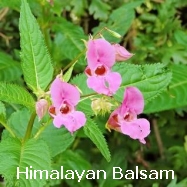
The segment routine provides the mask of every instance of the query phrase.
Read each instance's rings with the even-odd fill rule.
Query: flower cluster
[[[107,41],[103,39],[90,39],[87,44],[87,52],[86,54],[88,65],[85,70],[85,74],[88,76],[87,83],[88,87],[94,90],[95,92],[109,96],[114,95],[119,88],[122,81],[120,74],[116,72],[112,72],[112,67],[116,61],[124,61],[132,57],[133,54],[129,53],[126,49],[118,44],[111,44]],[[142,94],[137,88],[133,87],[127,87],[124,95],[124,99],[122,103],[118,108],[114,110],[110,116],[106,126],[109,129],[113,129],[131,137],[133,139],[138,139],[141,143],[145,143],[145,137],[147,137],[150,132],[150,125],[148,120],[144,119],[137,119],[137,115],[143,112],[144,104],[144,99]],[[92,108],[94,108],[95,112],[102,111],[103,106],[108,106],[103,101],[99,104],[100,100],[96,100],[92,102]]]
[[[116,63],[114,62],[119,61],[126,60],[132,56],[126,49],[121,46],[117,44],[111,45],[110,43],[103,39],[99,39],[93,40],[92,39],[88,41],[87,46],[87,52],[86,54],[88,65],[85,70],[85,74],[88,76],[87,83],[88,87],[100,94],[104,94],[110,96],[112,96],[118,89],[122,81],[121,76],[120,74],[116,72],[112,72],[111,68]]]
[[[92,89],[96,92],[103,95],[99,98],[93,98],[91,106],[96,115],[100,113],[103,114],[106,112],[110,112],[112,106],[114,106],[109,100],[116,92],[119,88],[121,84],[122,80],[121,75],[117,72],[112,72],[112,67],[116,61],[124,61],[130,58],[133,54],[129,53],[126,49],[118,44],[111,44],[107,41],[103,39],[90,39],[87,43],[87,50],[86,55],[88,64],[85,70],[85,74],[87,75],[87,86]],[[49,113],[53,118],[53,123],[55,127],[59,128],[63,126],[70,132],[72,133],[80,128],[86,124],[86,118],[84,113],[76,110],[76,106],[80,99],[80,94],[76,86],[75,86],[63,81],[58,76],[51,85],[50,90],[52,104],[49,108],[48,103],[45,99],[39,100],[36,104],[36,111],[40,120],[44,116],[48,108]],[[143,118],[138,119],[136,116],[143,112],[144,104],[144,99],[142,93],[137,88],[133,87],[127,87],[124,94],[124,98],[122,104],[116,109],[112,112],[107,122],[106,126],[109,130],[112,129],[120,132],[131,137],[133,139],[138,139],[142,144],[146,143],[145,138],[149,135],[150,131],[150,126],[149,121]]]
[[[139,90],[137,88],[133,87],[127,87],[125,92],[124,94],[124,98],[122,104],[116,109],[112,112],[107,123],[107,128],[112,129],[113,129],[131,137],[133,139],[138,139],[141,143],[145,144],[146,143],[144,139],[144,138],[148,136],[150,132],[150,126],[149,121],[143,118],[137,119],[137,115],[143,112],[144,105],[144,101],[143,96]]]
[[[53,105],[49,107],[49,111],[50,115],[54,118],[53,122],[55,127],[59,128],[63,125],[72,133],[77,130],[85,124],[86,120],[86,118],[83,112],[78,111],[77,112],[75,107],[80,99],[80,94],[76,87],[68,83],[61,81],[60,78],[56,78],[53,82],[50,89],[51,97]]]

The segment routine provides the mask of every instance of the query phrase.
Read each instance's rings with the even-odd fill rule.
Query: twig
[[[0,20],[4,19],[3,18],[7,13],[9,9],[10,8],[2,8],[4,9],[0,10]]]
[[[155,135],[159,150],[159,151],[161,158],[161,159],[165,159],[164,153],[164,149],[162,141],[159,130],[157,123],[157,120],[155,119],[153,119],[152,122]]]

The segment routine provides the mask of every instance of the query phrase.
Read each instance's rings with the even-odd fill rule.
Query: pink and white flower
[[[62,81],[58,78],[56,78],[51,85],[50,90],[52,102],[52,106],[49,108],[49,112],[52,117],[54,118],[53,123],[55,127],[59,128],[64,125],[68,131],[72,133],[82,127],[86,122],[86,118],[84,113],[80,111],[76,111],[75,107],[78,103],[80,99],[80,94],[76,87],[68,83]]]
[[[115,53],[114,49],[110,43],[103,39],[97,39],[93,40],[89,40],[87,44],[87,51],[86,55],[87,57],[88,65],[85,70],[85,74],[88,76],[87,83],[88,87],[100,94],[104,94],[110,96],[114,94],[118,89],[121,83],[122,79],[120,74],[116,72],[112,72],[111,69],[115,62]]]
[[[138,88],[134,87],[127,87],[125,92],[124,95],[124,99],[121,105],[117,109],[112,112],[107,123],[107,128],[112,129],[113,129],[131,137],[133,139],[138,139],[141,143],[145,144],[146,142],[144,138],[148,136],[150,133],[150,124],[148,120],[143,118],[141,118],[137,119],[137,115],[143,112],[144,104],[144,99],[142,94]]]

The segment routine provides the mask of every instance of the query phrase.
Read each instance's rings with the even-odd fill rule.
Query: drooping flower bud
[[[113,105],[108,101],[106,97],[101,97],[103,98],[95,98],[92,100],[91,107],[95,114],[98,115],[98,114],[105,115],[105,113],[110,112],[111,108]]]
[[[39,120],[41,120],[47,112],[48,111],[48,107],[49,107],[48,103],[46,99],[40,99],[40,100],[36,102],[36,107],[35,105],[36,109],[36,112],[38,116]]]
[[[123,61],[127,60],[133,56],[133,54],[129,52],[122,46],[118,44],[113,44],[113,46],[115,50],[116,54],[115,59],[116,57],[116,61]]]

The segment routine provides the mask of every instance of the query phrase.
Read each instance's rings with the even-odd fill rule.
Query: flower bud
[[[39,120],[41,120],[47,112],[48,110],[48,104],[47,100],[43,99],[40,99],[40,100],[36,102],[36,107],[35,105],[36,109],[36,113],[38,116]]]
[[[121,38],[122,36],[118,33],[107,28],[105,28],[111,35],[117,38]]]
[[[92,100],[91,107],[95,114],[98,115],[98,114],[105,115],[105,113],[110,112],[111,108],[113,105],[108,101],[106,97],[101,97],[103,98],[95,98]]]
[[[113,44],[114,50],[115,48],[116,57],[116,61],[123,61],[127,60],[133,56],[133,54],[128,52],[124,47],[119,45],[120,44]]]

